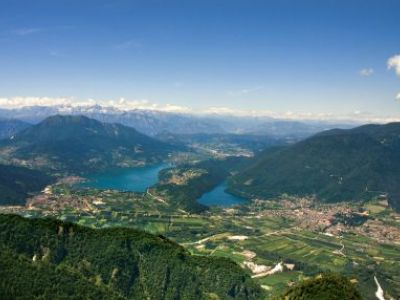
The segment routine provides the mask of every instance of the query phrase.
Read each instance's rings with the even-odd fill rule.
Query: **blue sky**
[[[399,0],[332,0],[217,1],[182,1],[64,0],[32,1],[0,0],[0,98],[27,97],[73,97],[76,101],[90,98],[98,100],[124,98],[130,100],[144,99],[161,105],[170,104],[202,109],[213,106],[227,107],[237,110],[265,110],[277,112],[347,114],[355,111],[368,112],[375,115],[400,115],[400,103],[394,99],[400,91],[400,76],[395,73],[396,63],[390,71],[387,66],[388,59],[400,53]]]

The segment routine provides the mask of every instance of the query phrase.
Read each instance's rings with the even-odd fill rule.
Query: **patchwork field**
[[[138,228],[155,234],[161,234],[181,244],[194,254],[198,255],[227,257],[241,265],[267,292],[270,296],[280,294],[283,290],[297,282],[323,272],[337,272],[347,275],[358,287],[366,299],[374,299],[376,285],[373,278],[376,276],[387,295],[394,297],[400,294],[400,245],[398,240],[381,241],[374,235],[363,234],[362,227],[370,221],[369,219],[361,226],[345,226],[340,223],[322,230],[320,226],[322,221],[312,215],[329,215],[326,207],[320,207],[304,209],[306,215],[299,214],[295,208],[275,203],[251,203],[233,208],[214,208],[210,211],[202,214],[189,214],[184,211],[168,210],[168,203],[164,203],[158,196],[150,193],[134,193],[111,191],[101,191],[93,189],[73,190],[64,186],[55,186],[47,195],[31,200],[26,208],[13,211],[28,217],[38,217],[49,216],[78,223],[90,227],[101,228],[114,226]],[[391,221],[393,226],[399,227],[398,221],[386,207],[376,203],[368,203],[364,208],[371,211],[372,221],[376,221],[378,217],[385,222]],[[338,212],[348,211],[349,207],[335,207]],[[341,231],[336,230],[338,225],[342,226]]]

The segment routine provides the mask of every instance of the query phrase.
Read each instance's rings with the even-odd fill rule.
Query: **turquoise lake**
[[[111,189],[125,191],[144,192],[149,187],[157,183],[158,179],[158,174],[160,170],[170,167],[170,165],[165,163],[148,166],[125,169],[116,169],[105,172],[87,175],[87,181],[78,185],[81,187],[89,187],[101,189]]]
[[[202,195],[197,201],[202,204],[209,206],[230,206],[234,205],[243,204],[246,200],[242,198],[233,195],[226,192],[225,191],[227,187],[226,182],[224,182],[219,185],[209,192]]]
[[[79,184],[79,187],[88,187],[100,189],[110,189],[122,191],[145,192],[149,186],[150,187],[157,183],[158,179],[158,173],[163,169],[170,167],[171,165],[165,163],[148,166],[125,169],[119,169],[109,170],[105,172],[97,173],[86,176],[87,181]],[[203,194],[197,201],[202,204],[209,206],[230,206],[240,204],[245,202],[245,200],[225,192],[226,184],[227,183],[223,182],[208,193]]]

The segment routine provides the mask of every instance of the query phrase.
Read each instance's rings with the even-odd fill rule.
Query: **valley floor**
[[[377,289],[374,278],[378,279],[386,298],[400,296],[400,216],[388,208],[385,200],[379,200],[365,204],[351,204],[320,205],[308,199],[290,198],[278,201],[254,200],[245,205],[229,208],[214,208],[202,214],[190,214],[185,211],[169,209],[168,200],[150,190],[144,193],[121,192],[109,190],[102,191],[94,189],[75,190],[63,183],[48,188],[41,194],[28,201],[27,207],[1,207],[1,213],[15,213],[28,217],[38,217],[49,216],[96,228],[119,226],[142,229],[155,234],[161,234],[181,244],[194,254],[209,256],[221,256],[230,258],[239,264],[271,295],[280,294],[283,290],[297,282],[322,272],[331,271],[347,275],[359,288],[365,299],[376,299],[375,293]]]

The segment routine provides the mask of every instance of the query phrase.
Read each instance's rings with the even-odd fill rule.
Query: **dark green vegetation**
[[[44,263],[40,263],[36,264],[32,263],[32,259],[16,253],[3,247],[0,253],[0,275],[3,280],[0,283],[0,292],[2,299],[99,299],[124,299],[120,295],[111,289],[104,285],[96,285],[92,282],[84,277],[78,272],[67,267],[61,266],[57,268],[50,264]]]
[[[355,213],[351,214],[347,214],[337,213],[336,215],[335,213],[335,217],[332,221],[332,224],[335,225],[341,223],[345,225],[354,226],[359,226],[365,223],[369,218],[368,216],[357,214]]]
[[[31,125],[30,124],[19,120],[11,119],[0,119],[0,139],[2,139],[9,138],[13,136],[18,132],[29,127]]]
[[[47,219],[33,219],[29,220],[13,215],[0,215],[0,290],[5,298],[44,299],[57,299],[69,297],[79,297],[83,299],[239,299],[262,299],[262,291],[235,263],[223,258],[196,257],[189,254],[185,249],[161,236],[155,236],[136,230],[119,228],[95,230],[68,223]]]
[[[206,213],[189,215],[180,210],[170,209],[169,203],[164,203],[148,194],[130,193],[114,191],[82,190],[69,190],[61,185],[53,187],[49,201],[38,200],[37,204],[31,203],[35,209],[21,209],[21,215],[40,217],[51,216],[94,228],[127,227],[146,231],[156,235],[161,234],[185,247],[189,251],[197,255],[228,258],[242,265],[246,261],[251,261],[259,265],[273,267],[280,262],[296,265],[293,270],[289,269],[271,275],[255,278],[256,282],[262,285],[270,296],[280,295],[286,290],[288,282],[300,282],[323,272],[333,272],[341,274],[358,283],[357,287],[364,299],[376,300],[374,295],[376,288],[373,277],[377,276],[387,299],[400,294],[400,248],[385,238],[388,230],[392,231],[389,235],[396,234],[396,230],[383,227],[369,230],[365,235],[356,232],[362,231],[359,226],[352,229],[343,224],[344,230],[340,237],[323,235],[321,231],[302,223],[328,214],[327,209],[321,208],[312,215],[305,215],[300,220],[293,218],[296,208],[283,209],[281,202],[271,203],[275,209],[265,202],[266,208],[259,202],[253,202],[228,210],[213,208]],[[392,210],[388,207],[382,212],[389,216],[385,219],[394,223],[393,226],[400,226],[400,219],[396,222],[389,214]],[[348,204],[323,204],[325,208],[331,207],[332,211],[339,211]],[[248,236],[246,240],[230,240],[230,236]],[[245,250],[253,252],[257,255],[253,258],[246,257]],[[378,233],[383,242],[379,242],[374,238]],[[353,211],[359,211],[355,205]],[[252,271],[244,266],[248,273]]]
[[[362,299],[355,287],[347,278],[340,276],[332,274],[324,274],[312,279],[302,282],[291,288],[286,292],[278,299],[299,300],[360,300]]]
[[[24,163],[36,168],[48,171],[55,171],[65,173],[80,173],[116,167],[130,167],[158,161],[167,157],[168,154],[177,148],[159,141],[140,133],[132,128],[117,124],[102,123],[93,119],[81,116],[54,116],[46,119],[42,122],[20,132],[11,140],[3,141],[1,145],[3,154],[2,158],[10,160],[16,164]]]
[[[267,150],[257,156],[252,164],[230,180],[231,191],[241,195],[247,195],[266,198],[275,198],[285,194],[301,196],[315,196],[319,199],[332,202],[340,201],[366,200],[375,198],[382,194],[387,194],[391,206],[398,210],[400,209],[400,146],[400,123],[391,123],[384,125],[368,125],[348,130],[332,130],[318,134],[312,137],[288,147]]]
[[[233,180],[243,175],[238,171],[247,169],[250,158],[225,158],[231,155],[244,155],[252,151],[247,142],[237,149],[228,140],[222,141],[219,137],[209,143],[201,138],[181,145],[193,147],[191,153],[180,153],[169,158],[176,166],[161,172],[158,184],[141,193],[112,190],[82,189],[72,185],[76,177],[64,178],[41,194],[29,200],[25,207],[0,207],[2,213],[12,212],[29,217],[52,217],[103,230],[95,230],[50,220],[3,219],[11,224],[0,226],[0,278],[5,278],[0,287],[8,299],[19,296],[53,298],[71,297],[78,289],[82,298],[101,299],[125,298],[154,299],[172,298],[191,299],[213,299],[278,297],[286,290],[291,299],[325,299],[335,289],[352,296],[356,286],[364,299],[375,299],[376,286],[374,276],[378,278],[387,300],[399,294],[399,265],[400,217],[387,205],[385,190],[372,189],[373,185],[368,185],[368,190],[361,193],[360,199],[377,198],[367,202],[322,203],[315,199],[284,196],[275,201],[249,200],[240,206],[227,208],[201,206],[196,201],[200,196],[233,175]],[[335,131],[322,133],[306,141],[327,136],[345,135],[345,142],[313,142],[313,151],[303,145],[306,166],[317,172],[316,162],[322,170],[332,171],[336,167],[345,168],[345,163],[338,167],[336,153],[349,152],[351,157],[361,156],[359,166],[369,161],[362,171],[377,170],[382,173],[381,160],[375,160],[382,152],[381,147],[395,149],[397,129],[393,129],[393,136],[388,139],[386,126],[365,126],[367,133],[362,132],[351,133],[357,142],[375,140],[379,143],[362,144],[369,150],[357,148],[352,154],[352,137],[346,138],[352,131]],[[13,156],[18,150],[9,145],[0,150],[4,159],[10,150],[12,162],[36,164],[45,160],[21,160]],[[267,150],[254,160],[261,161],[263,156],[272,155],[276,159],[299,144],[292,146]],[[325,144],[339,148],[327,153],[333,157],[336,165],[329,165],[330,157],[318,158],[328,148]],[[354,285],[339,277],[324,274],[322,282],[317,274],[335,272],[347,277]],[[338,187],[352,182],[349,176],[336,177]],[[295,178],[301,183],[310,184],[309,178],[299,173]],[[170,242],[162,237],[136,231],[143,230],[156,235],[161,234],[175,242]],[[329,202],[347,199],[325,197],[319,198]],[[53,157],[47,155],[44,166],[51,166]],[[244,182],[245,187],[252,186],[255,176]],[[143,154],[141,147],[135,147],[135,154]],[[379,137],[381,128],[385,128],[385,138]],[[296,162],[287,162],[286,167],[296,166]],[[59,169],[45,169],[50,172],[61,173]],[[269,273],[279,265],[283,269]],[[245,196],[259,196],[246,191]],[[323,183],[325,171],[319,173]],[[263,294],[253,282],[262,286]],[[134,163],[147,163],[145,158]],[[380,128],[371,134],[371,128]],[[206,160],[211,157],[220,159]],[[246,274],[251,274],[253,281]]]
[[[183,209],[188,212],[197,213],[204,211],[207,207],[197,202],[197,199],[207,192],[211,190],[226,179],[229,175],[242,165],[247,160],[244,158],[233,157],[221,160],[210,160],[204,161],[194,164],[188,164],[173,168],[162,170],[159,175],[160,182],[152,189],[160,196],[169,200],[169,202],[173,207]]]
[[[399,294],[399,247],[394,244],[400,237],[398,229],[400,221],[396,214],[381,201],[370,202],[364,209],[361,203],[350,204],[346,203],[330,204],[305,203],[302,198],[282,201],[249,201],[245,204],[234,208],[225,209],[212,207],[206,213],[196,214],[189,214],[175,207],[173,199],[166,194],[162,198],[152,190],[145,194],[91,189],[77,190],[60,183],[52,186],[45,195],[41,195],[29,201],[28,206],[19,211],[21,215],[38,217],[51,216],[95,228],[128,227],[163,235],[182,245],[192,253],[204,256],[226,257],[240,264],[249,272],[255,273],[243,263],[251,262],[272,268],[280,262],[287,264],[294,264],[294,269],[285,268],[283,272],[254,278],[271,295],[279,295],[286,289],[288,281],[299,282],[323,272],[338,272],[357,282],[364,299],[375,299],[376,286],[373,279],[374,275],[378,277],[387,298]],[[185,178],[193,178],[204,173],[194,168],[190,168],[187,175],[177,167],[175,183],[183,183]],[[328,219],[335,228],[337,222],[343,232],[330,231],[333,235],[325,235],[320,231],[329,226]],[[365,222],[358,222],[360,218],[365,219],[357,212],[364,211],[367,206],[371,214]],[[256,254],[255,258],[248,257],[245,251],[250,251]],[[229,239],[233,236],[246,237],[248,239]],[[295,213],[301,209],[302,214]]]
[[[41,191],[44,187],[52,182],[52,178],[40,172],[21,167],[17,167],[4,165],[0,165],[0,205],[24,205],[29,193],[33,193]]]

